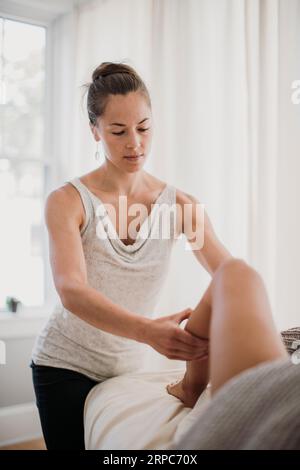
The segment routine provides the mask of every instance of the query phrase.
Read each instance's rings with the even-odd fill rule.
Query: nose
[[[140,146],[141,141],[141,137],[138,133],[134,132],[133,131],[130,135],[130,136],[126,145],[126,148],[134,149],[134,150],[139,148]]]

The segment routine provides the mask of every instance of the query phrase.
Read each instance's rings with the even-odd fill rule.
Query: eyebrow
[[[109,126],[113,126],[114,125],[124,127],[126,127],[126,125],[121,123],[115,123],[117,122],[109,124]],[[150,118],[144,118],[143,120],[138,123],[138,125],[143,123],[144,122]]]

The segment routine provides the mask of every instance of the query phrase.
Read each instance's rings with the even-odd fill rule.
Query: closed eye
[[[120,131],[122,132],[116,133],[112,132],[113,135],[120,135],[124,134],[124,131]],[[151,128],[148,128],[144,129],[139,129],[139,131],[144,132],[150,129]]]

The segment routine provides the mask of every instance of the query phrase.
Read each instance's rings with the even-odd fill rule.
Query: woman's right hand
[[[188,361],[203,358],[208,355],[208,340],[199,338],[193,335],[187,331],[179,327],[179,324],[190,316],[193,310],[189,308],[178,313],[151,320],[147,324],[144,335],[144,342],[163,355],[170,359]]]

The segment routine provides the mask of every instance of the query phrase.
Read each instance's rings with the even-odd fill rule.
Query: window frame
[[[45,85],[44,96],[45,110],[44,152],[44,156],[41,160],[44,172],[44,186],[43,199],[44,203],[51,189],[58,185],[57,176],[57,154],[53,151],[57,146],[55,141],[54,124],[54,110],[52,104],[54,101],[55,92],[54,85],[55,80],[54,71],[57,71],[57,64],[59,64],[59,57],[54,57],[54,39],[56,33],[54,27],[56,19],[62,15],[53,16],[53,13],[46,12],[32,7],[27,8],[23,5],[17,6],[13,4],[11,9],[4,1],[4,7],[0,5],[0,16],[5,19],[21,22],[45,28]],[[5,320],[8,316],[23,317],[48,316],[55,303],[58,299],[53,282],[49,259],[49,251],[47,240],[47,231],[44,223],[43,226],[43,240],[42,240],[44,264],[44,304],[40,306],[21,306],[18,310],[17,314],[10,312],[5,308],[1,310],[1,318]],[[20,15],[16,13],[16,9],[20,11]],[[59,37],[55,37],[55,41],[59,41]]]

